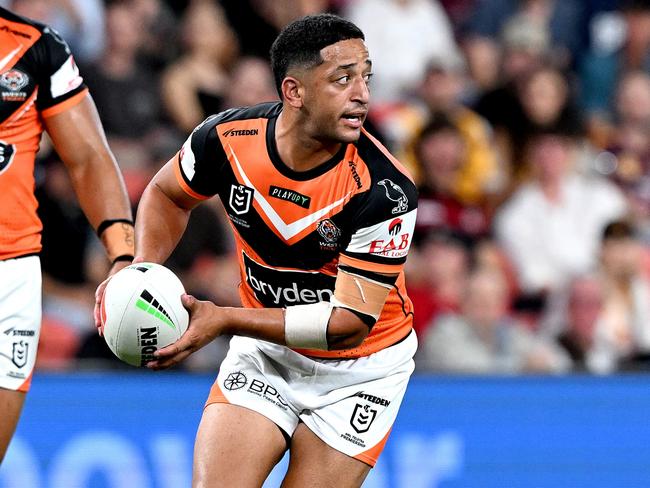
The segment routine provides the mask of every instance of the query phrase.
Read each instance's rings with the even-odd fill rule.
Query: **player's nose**
[[[351,96],[352,101],[366,105],[369,101],[370,94],[368,85],[365,79],[361,78],[355,80]]]

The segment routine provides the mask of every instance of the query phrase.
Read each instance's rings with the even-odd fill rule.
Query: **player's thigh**
[[[305,487],[316,488],[356,488],[360,487],[371,469],[369,465],[336,450],[324,442],[302,423],[300,423],[293,434],[291,442],[289,467],[281,488],[301,488]]]
[[[3,459],[18,422],[26,394],[24,392],[16,391],[0,388],[0,421],[0,464]]]
[[[205,408],[195,441],[193,483],[194,488],[236,488],[260,487],[270,472],[282,457],[287,447],[285,438],[279,427],[269,419],[258,413],[241,406],[224,403],[212,403]]]

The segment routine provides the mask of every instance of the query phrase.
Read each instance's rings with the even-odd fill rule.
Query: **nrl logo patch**
[[[25,366],[27,362],[29,344],[24,341],[21,341],[13,343],[12,357],[11,360],[19,369]]]
[[[295,204],[303,208],[308,209],[310,205],[311,199],[310,197],[301,194],[293,190],[283,188],[271,185],[269,191],[269,196],[282,200],[290,202]]]
[[[254,190],[244,185],[232,185],[230,195],[229,202],[230,208],[238,215],[246,214],[249,210]]]
[[[377,414],[377,409],[374,409],[367,405],[356,404],[350,419],[350,425],[354,428],[357,433],[364,433],[368,431]]]

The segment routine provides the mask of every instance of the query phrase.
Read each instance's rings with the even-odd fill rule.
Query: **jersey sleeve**
[[[348,244],[339,257],[339,266],[380,281],[385,281],[385,275],[397,275],[403,268],[411,243],[415,226],[417,207],[417,190],[411,180],[407,178],[392,177],[374,181],[365,202],[361,206],[355,219],[358,224]]]
[[[87,90],[67,43],[51,27],[44,27],[42,36],[37,42],[35,49],[39,89],[36,105],[45,118],[61,112],[81,101],[86,94]]]
[[[176,169],[177,180],[186,193],[197,199],[207,199],[215,195],[218,191],[221,172],[226,161],[226,156],[216,130],[216,126],[221,119],[219,115],[213,115],[197,126],[185,142],[178,154]]]

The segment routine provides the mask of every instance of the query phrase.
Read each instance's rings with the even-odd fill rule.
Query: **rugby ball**
[[[189,319],[188,313],[181,303],[181,295],[186,292],[181,282],[173,272],[160,264],[143,262],[129,265],[112,276],[105,289],[100,308],[100,313],[103,335],[110,349],[119,359],[131,365],[141,367],[154,359],[153,352],[178,340],[188,327]]]

